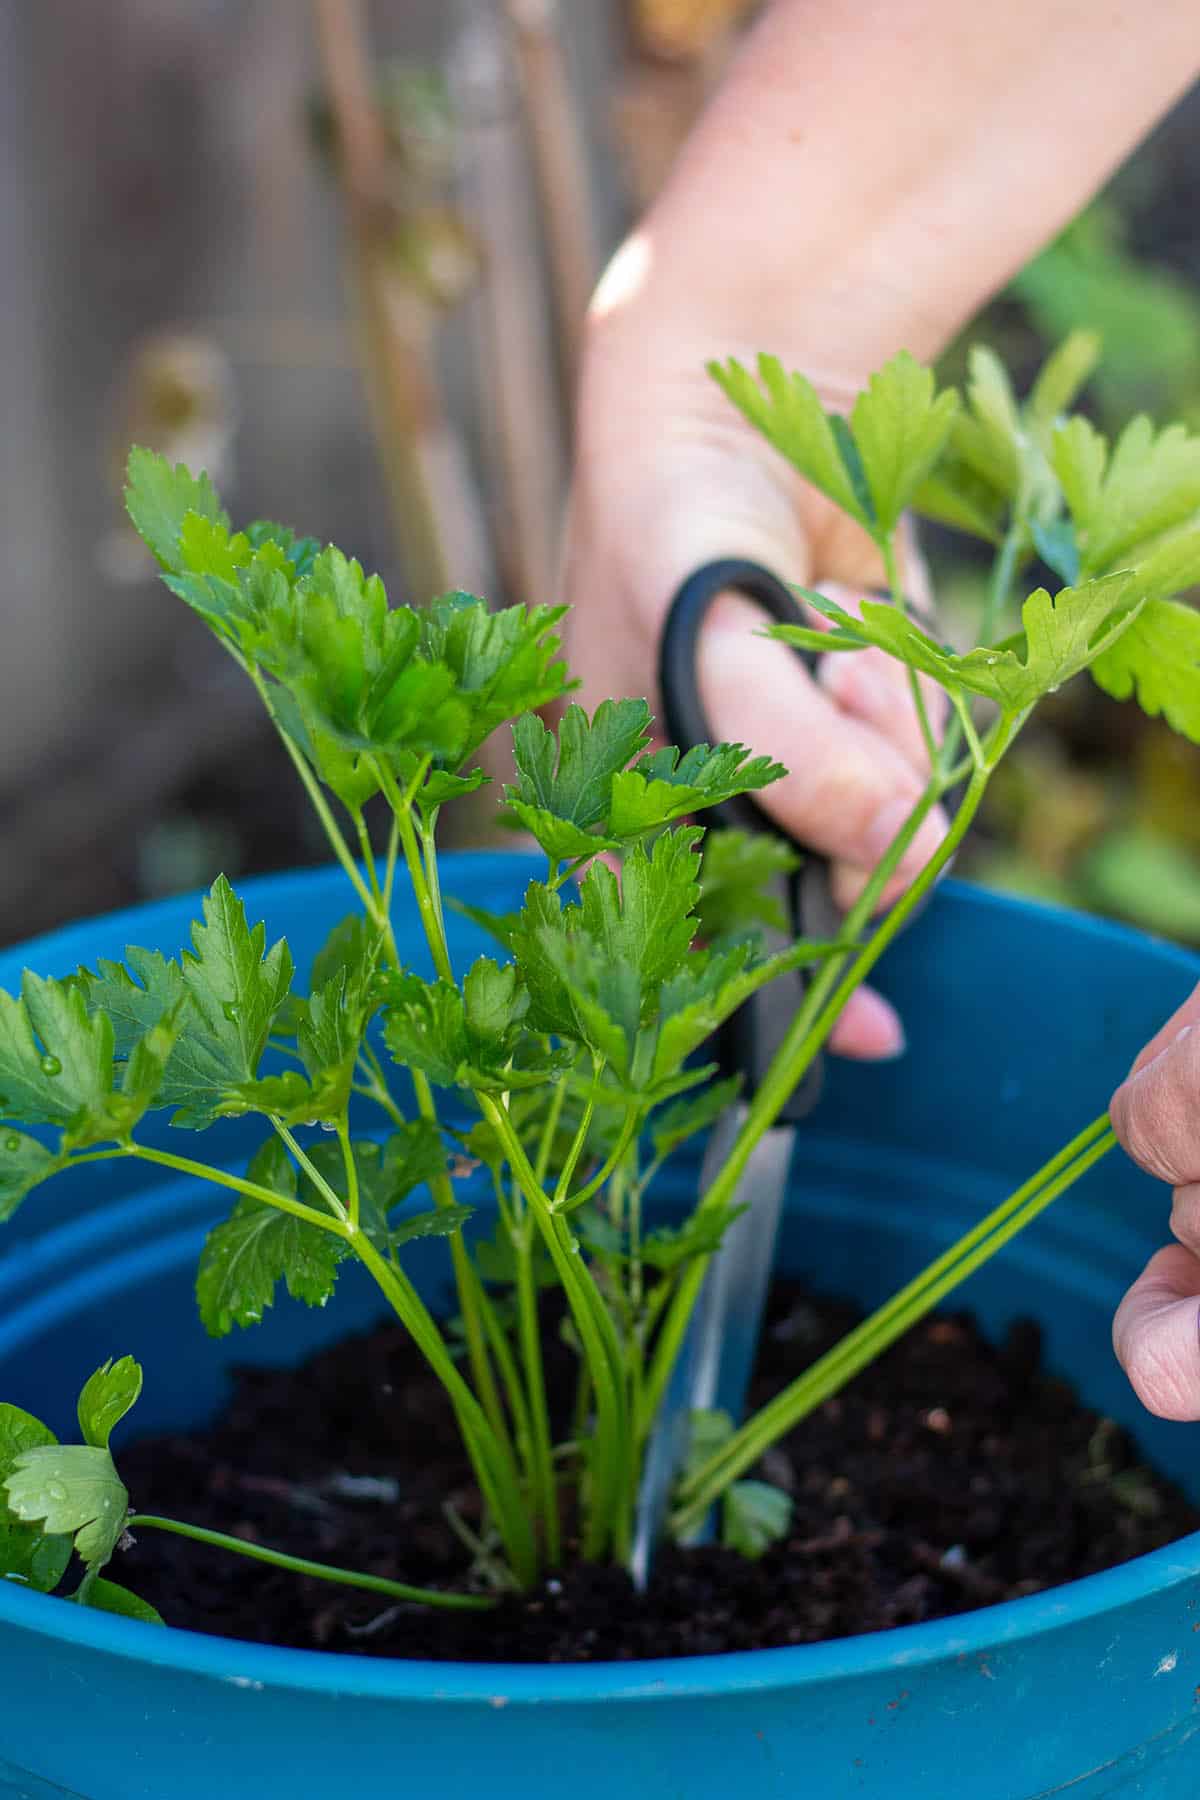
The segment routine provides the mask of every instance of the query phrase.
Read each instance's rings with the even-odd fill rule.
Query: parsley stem
[[[578,1127],[562,1167],[551,1204],[553,1210],[560,1210],[564,1204],[577,1166],[584,1149],[594,1114],[595,1104],[595,1085],[599,1078],[600,1058],[593,1054],[592,1063],[593,1080]]]
[[[332,849],[368,914],[381,929],[386,922],[379,915],[371,892],[359,873],[341,830],[306,758],[277,720],[262,675],[254,664],[246,664],[247,671],[303,784]]]
[[[343,1115],[337,1124],[337,1135],[342,1154],[347,1189],[348,1217],[350,1226],[357,1231],[360,1220],[360,1196],[358,1170],[351,1143],[347,1118]]]
[[[223,1170],[141,1144],[131,1142],[126,1151],[116,1154],[128,1154],[141,1160],[151,1162],[208,1183],[224,1187],[290,1214],[322,1229],[340,1232],[341,1228],[338,1220],[274,1190],[232,1175]],[[93,1160],[93,1157],[80,1157],[71,1161]]]
[[[290,1129],[276,1116],[270,1115],[270,1123],[298,1164],[325,1200],[334,1216],[345,1225],[349,1220],[347,1209],[337,1194],[313,1163]]]
[[[628,1111],[616,1144],[598,1172],[580,1189],[573,1194],[560,1200],[556,1197],[554,1204],[556,1210],[571,1212],[592,1198],[618,1167],[632,1143],[642,1119],[642,1113],[637,1107],[631,1107]]]
[[[939,759],[938,747],[929,718],[925,699],[917,671],[910,666],[907,673],[913,705],[920,728],[930,771],[936,770]],[[908,610],[898,568],[893,537],[889,534],[879,542],[893,605],[904,615]]]
[[[1009,598],[1026,529],[1024,514],[1019,512],[1012,520],[993,563],[985,598],[978,638],[979,645],[990,647]]]
[[[553,1463],[549,1427],[549,1410],[544,1374],[536,1282],[532,1250],[532,1219],[526,1221],[521,1234],[523,1240],[516,1257],[518,1330],[528,1394],[529,1446],[529,1476],[543,1530],[546,1558],[552,1567],[561,1562],[561,1527],[556,1476]]]
[[[533,1211],[571,1308],[590,1370],[597,1403],[597,1422],[588,1510],[583,1537],[583,1555],[589,1558],[601,1557],[612,1539],[617,1556],[623,1560],[628,1549],[629,1527],[627,1512],[631,1475],[627,1466],[631,1452],[624,1381],[623,1355],[613,1321],[591,1275],[578,1252],[579,1247],[565,1220],[551,1209],[506,1110],[487,1092],[476,1092],[476,1101],[504,1144],[511,1171]]]
[[[495,1382],[489,1358],[479,1304],[480,1282],[468,1255],[461,1226],[449,1234],[450,1253],[473,1379],[490,1424],[511,1455],[512,1449],[505,1412]],[[422,1070],[409,1070],[420,1116],[436,1129],[439,1123],[430,1083]],[[429,1185],[437,1208],[445,1211],[455,1205],[453,1187],[445,1170],[430,1176]]]
[[[458,1610],[490,1610],[497,1602],[488,1596],[453,1593],[413,1586],[383,1577],[357,1572],[295,1556],[221,1532],[156,1515],[132,1514],[126,1522],[128,1530],[153,1529],[178,1535],[295,1573],[388,1596],[397,1600]]]
[[[425,935],[438,977],[448,982],[454,981],[442,920],[428,882],[411,816],[411,804],[400,792],[395,777],[382,758],[375,758],[375,765],[383,790],[388,800],[399,835]]]
[[[1116,1141],[1106,1113],[1091,1123],[1001,1204],[736,1431],[713,1457],[686,1477],[680,1488],[680,1505],[671,1527],[683,1532],[701,1518],[724,1489],[756,1461],[774,1442],[824,1403],[998,1251],[1112,1148]]]
[[[507,1432],[497,1434],[483,1407],[453,1361],[436,1323],[402,1268],[388,1263],[361,1229],[350,1238],[356,1254],[362,1260],[448,1393],[484,1499],[499,1532],[516,1579],[523,1588],[531,1585],[537,1574],[536,1548]]]

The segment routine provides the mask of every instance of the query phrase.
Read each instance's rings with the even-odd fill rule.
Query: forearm
[[[850,385],[900,345],[928,358],[1093,192],[1200,69],[1200,10],[1164,0],[1010,0],[985,8],[958,0],[775,0],[695,131],[624,268],[631,314],[665,319],[695,338],[704,355],[765,347],[802,359],[812,375],[833,390]],[[599,299],[619,331],[620,278]]]

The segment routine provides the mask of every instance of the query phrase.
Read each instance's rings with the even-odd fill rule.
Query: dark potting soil
[[[961,1314],[929,1319],[767,1455],[763,1475],[792,1493],[795,1512],[789,1538],[755,1563],[716,1546],[662,1552],[644,1598],[620,1570],[576,1564],[489,1614],[406,1606],[286,1573],[179,1538],[146,1530],[110,1571],[151,1600],[172,1625],[253,1641],[381,1656],[519,1662],[626,1660],[789,1645],[929,1620],[1038,1591],[1124,1561],[1200,1528],[1200,1510],[1142,1464],[1127,1433],[1087,1409],[1041,1366],[1038,1328],[1022,1323],[995,1347]],[[137,1510],[171,1515],[309,1557],[422,1585],[460,1585],[469,1556],[442,1516],[444,1498],[471,1527],[479,1523],[477,1500],[443,1394],[399,1328],[387,1326],[324,1352],[299,1371],[240,1370],[228,1409],[208,1432],[144,1440],[121,1450],[118,1462]],[[854,1309],[777,1284],[754,1387],[765,1400],[857,1321]],[[553,1326],[545,1332],[551,1385],[565,1403],[572,1373]]]

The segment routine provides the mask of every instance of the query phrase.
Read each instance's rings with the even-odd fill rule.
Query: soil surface
[[[535,1594],[481,1615],[395,1605],[371,1595],[288,1574],[178,1538],[146,1530],[111,1569],[178,1626],[253,1641],[381,1656],[516,1662],[558,1662],[668,1657],[795,1644],[933,1619],[1038,1591],[1119,1563],[1200,1528],[1200,1511],[1142,1465],[1127,1433],[1082,1407],[1067,1387],[1042,1372],[1037,1327],[1019,1324],[1000,1347],[985,1342],[966,1315],[929,1319],[768,1455],[763,1475],[792,1492],[795,1509],[790,1538],[753,1563],[717,1546],[663,1552],[644,1598],[620,1570],[576,1564],[559,1572]],[[172,1515],[307,1556],[421,1585],[460,1586],[469,1556],[442,1517],[446,1496],[469,1525],[478,1524],[478,1504],[443,1395],[399,1328],[388,1326],[323,1353],[299,1371],[241,1370],[228,1409],[209,1432],[144,1440],[121,1450],[117,1461],[138,1510]],[[777,1284],[755,1385],[766,1399],[857,1321],[855,1309]],[[572,1372],[555,1327],[545,1333],[553,1389],[567,1402]]]

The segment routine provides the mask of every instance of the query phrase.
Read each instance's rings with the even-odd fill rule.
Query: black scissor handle
[[[669,610],[660,647],[659,680],[667,738],[684,753],[694,745],[713,741],[699,692],[696,674],[700,634],[709,610],[720,593],[734,591],[747,597],[778,623],[805,624],[805,615],[788,587],[765,567],[744,559],[726,558],[701,566],[679,586]],[[809,978],[797,970],[776,980],[746,1004],[725,1029],[719,1051],[723,1068],[743,1075],[750,1094],[757,1086],[802,999]],[[841,921],[833,900],[828,859],[797,845],[804,858],[800,868],[782,883],[778,894],[789,920],[788,939],[836,937]],[[750,797],[744,795],[713,810],[709,816],[722,826],[786,835]],[[780,1115],[779,1123],[793,1123],[812,1109],[819,1087],[819,1071],[815,1065]],[[795,652],[811,671],[818,660],[814,652]]]

